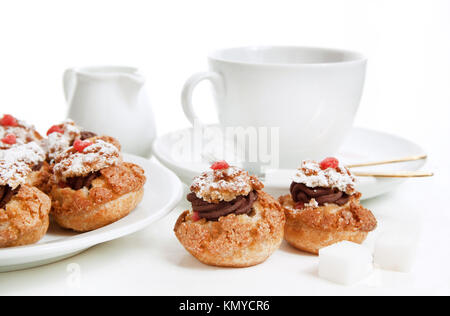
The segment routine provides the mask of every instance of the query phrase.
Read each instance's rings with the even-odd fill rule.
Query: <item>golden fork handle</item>
[[[402,172],[352,172],[353,175],[360,177],[375,177],[394,178],[400,178],[421,177],[430,177],[434,175],[432,172],[410,171],[406,171]]]
[[[355,164],[346,165],[347,168],[352,168],[368,166],[382,165],[384,164],[397,163],[424,159],[428,158],[427,157],[426,153],[425,155],[412,156],[396,159],[387,160],[372,162],[365,163]]]

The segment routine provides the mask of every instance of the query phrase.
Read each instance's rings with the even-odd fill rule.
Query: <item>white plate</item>
[[[124,160],[135,163],[144,168],[147,178],[144,197],[140,205],[126,217],[114,223],[94,231],[79,234],[58,228],[56,225],[52,225],[47,234],[39,243],[32,245],[19,247],[0,249],[0,272],[11,271],[39,266],[61,260],[79,253],[95,245],[125,236],[140,230],[168,214],[181,200],[183,193],[183,187],[180,181],[174,173],[162,166],[143,158],[128,154],[124,154]]]
[[[423,154],[424,150],[418,145],[406,139],[387,133],[361,128],[354,128],[336,155],[344,164],[360,162],[367,162]],[[179,154],[179,145],[189,143],[196,144],[192,140],[193,129],[189,128],[167,134],[160,137],[153,143],[153,153],[163,164],[175,172],[185,184],[190,185],[192,179],[200,173],[208,169],[209,163],[201,157],[202,150],[198,150],[187,155],[188,159]],[[357,190],[362,193],[362,199],[368,199],[385,193],[392,190],[404,180],[400,179],[388,178],[357,177]],[[295,170],[272,170],[267,173],[264,183],[266,191],[274,196],[278,196],[287,193],[291,182],[290,177],[294,174]],[[409,170],[414,171],[420,169],[426,161],[423,160],[410,162],[362,168],[357,169],[361,171],[367,170],[380,171],[400,171]],[[205,141],[210,151],[213,139],[209,136]]]

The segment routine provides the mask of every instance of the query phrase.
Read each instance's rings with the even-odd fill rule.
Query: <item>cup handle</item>
[[[192,125],[197,124],[203,125],[194,110],[192,102],[192,98],[193,92],[195,88],[200,82],[204,80],[208,80],[212,83],[216,93],[218,100],[223,99],[225,90],[224,81],[222,75],[216,72],[201,72],[193,75],[187,80],[183,88],[182,95],[182,104],[183,110],[187,118],[191,123]]]

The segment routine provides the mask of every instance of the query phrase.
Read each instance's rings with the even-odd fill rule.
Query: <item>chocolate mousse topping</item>
[[[97,134],[92,132],[86,131],[81,131],[80,134],[80,140],[84,140],[98,136],[97,135]],[[70,146],[73,146],[75,140],[76,140],[75,138],[70,142]]]
[[[239,196],[233,200],[228,202],[222,201],[218,203],[210,203],[203,200],[197,197],[195,193],[191,193],[187,195],[187,199],[192,205],[193,211],[198,213],[199,217],[207,220],[216,221],[221,217],[232,213],[237,215],[250,213],[253,205],[257,198],[257,191],[252,191],[246,196]]]
[[[97,136],[97,134],[92,132],[86,131],[81,131],[80,134],[80,139],[83,140],[84,140]]]
[[[38,163],[31,168],[33,172],[34,171],[39,171],[42,167],[44,162],[42,161]]]
[[[79,190],[85,187],[89,189],[91,188],[92,182],[94,179],[98,178],[101,174],[98,170],[97,172],[93,172],[87,175],[88,176],[83,176],[68,178],[66,180],[67,184],[71,189],[75,190]]]
[[[17,192],[19,191],[20,187],[19,185],[17,188],[13,189],[9,186],[5,185],[7,186],[0,186],[0,207],[1,209],[5,207],[6,205]]]
[[[92,132],[86,131],[81,131],[80,134],[79,140],[84,140],[98,136],[97,135],[97,134]],[[70,146],[73,146],[74,142],[76,139],[77,138],[73,138],[69,143]]]
[[[348,202],[350,196],[336,188],[328,188],[322,187],[308,188],[305,184],[301,183],[292,182],[290,189],[291,194],[294,201],[295,202],[309,203],[311,199],[315,198],[315,200],[319,205],[323,205],[326,203],[333,203],[341,206]]]

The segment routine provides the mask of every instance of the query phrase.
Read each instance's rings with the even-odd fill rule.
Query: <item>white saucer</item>
[[[139,206],[126,217],[114,223],[100,229],[90,232],[80,234],[59,228],[55,225],[51,225],[48,233],[39,243],[32,245],[12,248],[0,249],[0,272],[11,271],[34,267],[58,261],[79,253],[95,245],[125,236],[140,230],[168,214],[181,200],[183,193],[183,187],[180,181],[174,173],[160,165],[143,158],[128,154],[124,154],[124,160],[135,163],[144,168],[147,178],[144,197]]]
[[[424,150],[418,145],[406,139],[387,133],[361,128],[354,128],[336,155],[344,164],[399,158],[407,156],[424,154]],[[155,140],[153,147],[153,153],[163,164],[175,172],[185,184],[190,185],[195,176],[208,169],[210,164],[192,149],[192,154],[189,159],[181,157],[176,149],[180,144],[180,140],[185,140],[192,135],[194,129],[188,128],[164,135]],[[357,190],[362,193],[362,199],[368,199],[385,193],[392,190],[405,180],[392,178],[357,177]],[[272,170],[267,173],[264,183],[266,191],[276,197],[287,193],[291,182],[290,177],[294,174],[295,170]],[[415,171],[421,168],[426,161],[423,160],[394,164],[361,168],[357,171],[404,171],[408,170]],[[204,142],[211,144],[211,137]]]

